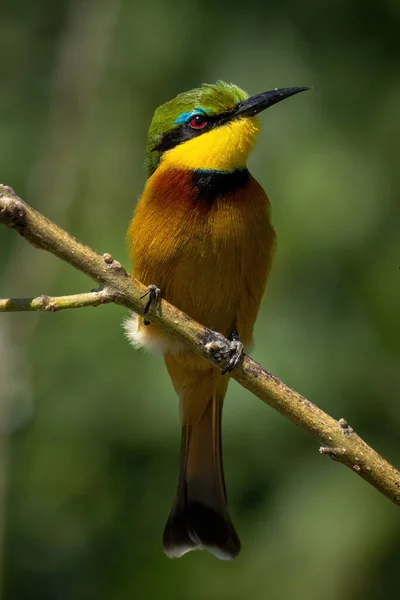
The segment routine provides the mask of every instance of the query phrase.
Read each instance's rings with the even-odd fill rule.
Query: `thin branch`
[[[107,288],[96,291],[72,295],[53,297],[44,295],[34,298],[20,298],[0,299],[0,312],[43,311],[54,312],[65,309],[86,307],[90,306],[95,307],[104,304],[114,302],[114,295]]]
[[[304,430],[321,444],[320,452],[345,465],[371,484],[394,503],[400,505],[400,473],[361,439],[343,418],[337,421],[264,369],[249,357],[245,355],[231,375],[240,384]],[[112,294],[114,302],[143,315],[146,301],[141,299],[147,288],[129,275],[121,265],[108,254],[101,256],[80,242],[19,199],[10,187],[0,186],[0,222],[14,229],[34,246],[49,251],[89,276]],[[162,299],[158,306],[151,306],[146,316],[169,335],[174,337],[215,366],[221,368],[221,364],[212,357],[207,349],[209,343],[217,340],[229,346],[229,342],[222,336],[204,327]]]

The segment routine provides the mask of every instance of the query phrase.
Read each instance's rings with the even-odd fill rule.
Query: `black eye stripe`
[[[160,151],[166,151],[172,149],[173,147],[200,135],[208,131],[212,128],[212,122],[210,118],[207,122],[205,126],[201,128],[194,128],[190,126],[190,123],[184,123],[176,128],[168,132],[163,135],[161,141],[153,150]]]
[[[207,122],[205,126],[201,128],[195,128],[191,127],[189,122],[186,122],[168,132],[163,135],[161,141],[151,150],[163,152],[171,149],[176,146],[222,125],[226,123],[234,115],[235,109],[233,109],[228,112],[214,116],[205,116]]]

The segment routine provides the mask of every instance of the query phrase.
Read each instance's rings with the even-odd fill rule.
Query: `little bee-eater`
[[[251,97],[237,86],[220,81],[213,85],[206,85],[179,95],[156,110],[149,131],[147,149],[148,179],[127,233],[128,244],[136,278],[148,287],[151,300],[161,290],[162,297],[205,326],[226,336],[232,343],[228,368],[221,371],[199,357],[144,318],[135,315],[125,323],[128,336],[135,346],[161,351],[180,402],[182,433],[179,480],[175,497],[163,536],[164,550],[169,557],[179,557],[193,549],[206,549],[221,559],[235,558],[240,550],[240,542],[228,513],[222,460],[221,429],[222,406],[229,380],[229,372],[236,364],[242,352],[252,341],[253,329],[272,263],[275,246],[275,233],[271,224],[269,200],[262,188],[247,170],[247,161],[259,131],[258,113],[284,99],[309,88],[301,87],[277,89]]]

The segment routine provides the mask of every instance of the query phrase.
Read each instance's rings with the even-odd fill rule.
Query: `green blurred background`
[[[326,1],[152,0],[2,0],[0,20],[0,178],[37,209],[101,253],[108,252],[128,266],[124,234],[145,180],[144,157],[147,129],[155,108],[180,92],[220,78],[237,84],[253,94],[276,87],[314,85],[314,90],[280,104],[262,115],[263,130],[249,166],[271,198],[279,248],[269,288],[257,324],[254,358],[336,418],[345,417],[361,436],[393,463],[400,465],[399,195],[400,5],[396,0],[367,3],[357,0]],[[400,519],[395,506],[347,469],[319,455],[317,445],[302,432],[233,382],[224,409],[225,468],[232,515],[244,545],[238,560],[226,564],[205,553],[191,553],[177,562],[164,557],[160,539],[176,483],[180,435],[177,401],[161,359],[133,351],[124,338],[121,323],[126,311],[113,305],[51,314],[5,314],[0,317],[0,540],[2,597],[8,600],[49,600],[158,598],[173,599],[279,599],[317,600],[397,598],[400,563]],[[77,293],[94,287],[86,277],[51,256],[34,249],[6,228],[0,228],[0,297]]]

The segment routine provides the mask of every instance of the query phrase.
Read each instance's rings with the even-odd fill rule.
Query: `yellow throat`
[[[229,171],[240,168],[245,168],[248,157],[255,144],[256,138],[259,131],[259,120],[255,117],[246,117],[233,120],[224,125],[178,145],[162,154],[161,162],[164,167],[183,169],[195,169]]]

